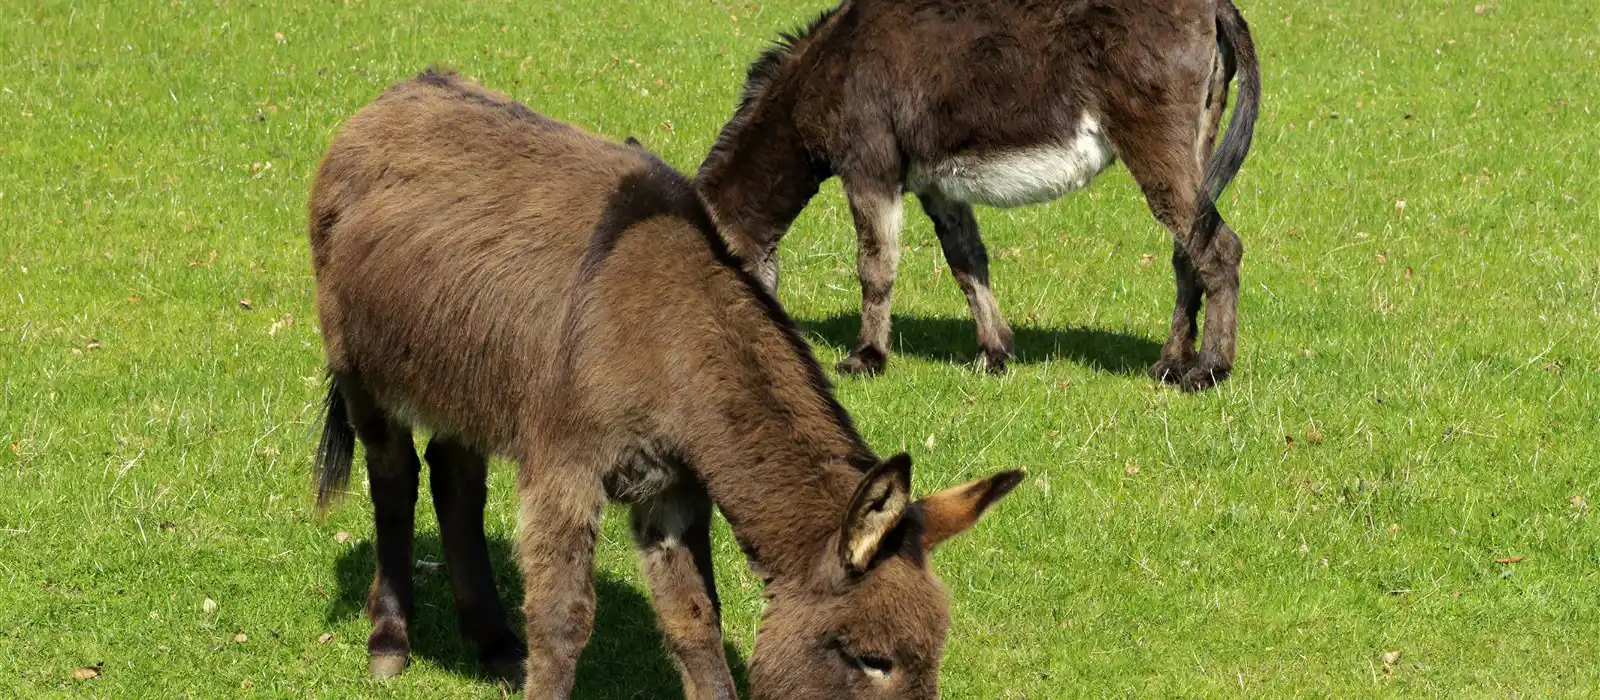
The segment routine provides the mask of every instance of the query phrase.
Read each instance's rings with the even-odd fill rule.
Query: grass
[[[840,384],[840,396],[878,451],[910,450],[921,492],[1003,468],[1027,467],[1030,479],[982,526],[938,552],[936,566],[956,596],[942,689],[952,699],[1102,696],[1583,696],[1600,690],[1600,534],[1585,504],[1600,497],[1600,247],[1593,231],[1600,220],[1600,85],[1591,78],[1600,45],[1600,4],[1557,2],[1251,0],[1243,5],[1262,55],[1266,93],[1254,151],[1221,207],[1246,240],[1240,368],[1222,389],[1188,397],[1142,377],[1164,333],[1172,291],[1164,238],[1123,169],[1113,169],[1088,191],[1049,206],[980,212],[1003,310],[1017,328],[1022,359],[999,380],[974,372],[972,327],[924,216],[907,216],[890,375]],[[370,512],[354,498],[322,522],[311,518],[308,476],[322,366],[302,213],[311,173],[338,124],[385,86],[434,62],[449,63],[544,112],[617,139],[633,133],[677,166],[692,170],[732,108],[745,66],[768,38],[803,21],[826,3],[209,2],[77,3],[31,0],[0,8],[0,696],[497,696],[457,637],[443,576],[421,580],[413,669],[380,689],[365,677],[361,601],[372,566]],[[599,551],[599,627],[580,671],[580,698],[670,697],[678,681],[661,651],[620,512],[609,513]],[[827,186],[784,243],[784,300],[829,364],[840,358],[857,324],[852,231],[836,184]],[[717,556],[732,658],[747,658],[761,604],[760,589],[720,524]],[[494,473],[490,523],[505,590],[518,587],[505,544],[514,527],[509,468]],[[441,559],[430,507],[422,506],[419,557]],[[100,678],[73,679],[84,665],[101,665]]]

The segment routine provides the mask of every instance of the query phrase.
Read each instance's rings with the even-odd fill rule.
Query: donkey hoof
[[[382,680],[400,675],[404,670],[407,664],[407,656],[403,654],[376,654],[369,657],[369,673],[375,679]]]
[[[847,375],[860,376],[869,376],[881,374],[884,370],[886,363],[886,357],[883,352],[868,346],[853,350],[849,356],[839,363],[836,368],[839,373]]]
[[[525,676],[525,668],[522,658],[517,660],[485,661],[483,671],[486,677],[510,689],[515,690],[523,687]]]
[[[1205,390],[1225,380],[1229,374],[1229,370],[1225,368],[1220,368],[1200,366],[1190,370],[1181,377],[1180,388],[1186,392],[1196,392]]]
[[[498,645],[492,650],[484,653],[481,657],[481,662],[485,675],[515,688],[521,687],[525,670],[524,665],[527,655],[525,648],[519,643],[511,642]]]
[[[992,375],[1000,375],[1005,374],[1008,370],[1007,361],[1011,359],[1012,355],[1008,352],[1003,350],[984,350],[982,358],[982,364],[985,372]]]
[[[1162,359],[1153,365],[1149,371],[1149,377],[1166,384],[1181,385],[1191,369],[1191,364],[1180,360]]]

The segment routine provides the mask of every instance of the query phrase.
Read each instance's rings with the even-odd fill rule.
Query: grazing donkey
[[[847,0],[797,35],[787,35],[752,65],[738,108],[700,168],[695,182],[715,223],[769,291],[777,287],[776,245],[823,180],[839,175],[858,233],[862,310],[859,342],[838,368],[845,373],[881,373],[888,354],[891,294],[897,264],[903,192],[913,191],[931,219],[954,277],[968,300],[987,368],[1002,372],[1013,340],[989,286],[988,260],[970,204],[1006,207],[1052,200],[1086,185],[1118,156],[1128,164],[1154,215],[1173,234],[1177,296],[1170,332],[1152,376],[1196,391],[1226,377],[1233,363],[1241,242],[1216,211],[1214,200],[1238,171],[1248,150],[1259,103],[1259,71],[1250,34],[1231,0]],[[1234,69],[1241,74],[1238,105],[1220,149],[1212,153]],[[1207,297],[1204,343],[1197,359],[1194,344],[1202,293]]]
[[[709,538],[713,502],[721,509],[766,588],[767,604],[751,665],[751,691],[760,698],[933,698],[948,622],[947,594],[928,567],[928,550],[970,526],[1022,477],[1009,471],[913,502],[906,454],[880,461],[858,435],[790,319],[728,252],[686,178],[638,145],[604,142],[446,72],[430,71],[388,90],[350,119],[329,148],[313,186],[308,215],[319,310],[332,384],[317,462],[319,509],[348,483],[355,437],[364,445],[376,526],[377,571],[368,599],[370,672],[380,677],[398,674],[406,663],[412,595],[412,540],[420,467],[412,442],[413,425],[435,431],[424,453],[460,624],[489,665],[514,663],[523,653],[494,588],[482,526],[488,454],[515,459],[521,510],[517,548],[525,585],[527,698],[566,698],[593,620],[592,556],[606,498],[632,504],[632,526],[660,622],[690,698],[732,698],[735,691],[723,649]]]

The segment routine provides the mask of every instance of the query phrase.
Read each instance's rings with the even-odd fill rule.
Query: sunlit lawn
[[[1017,329],[1020,360],[999,380],[975,372],[973,328],[925,217],[908,215],[890,372],[877,380],[841,382],[840,395],[875,449],[911,451],[923,492],[1002,468],[1027,467],[1031,476],[980,528],[939,551],[935,564],[956,599],[942,689],[952,698],[1239,695],[1581,696],[1600,691],[1600,536],[1587,502],[1600,496],[1600,184],[1600,4],[1541,0],[1499,3],[1268,0],[1243,4],[1263,59],[1265,95],[1255,149],[1221,207],[1246,242],[1239,369],[1222,389],[1187,397],[1145,379],[1171,312],[1167,244],[1122,168],[1062,203],[1008,211],[980,210],[1002,308]],[[211,2],[76,3],[17,0],[0,11],[0,696],[304,696],[495,697],[456,633],[445,576],[421,579],[412,670],[380,687],[367,680],[360,606],[373,565],[370,510],[350,498],[322,522],[310,516],[309,477],[322,363],[304,229],[304,200],[317,159],[342,120],[384,87],[434,62],[450,64],[544,112],[616,139],[632,133],[677,166],[691,171],[732,109],[746,64],[770,37],[824,8],[824,3]],[[578,679],[580,698],[671,697],[676,691],[619,512],[609,514],[599,557],[600,618]],[[837,185],[827,186],[785,241],[783,299],[830,366],[855,334],[854,236]],[[761,604],[760,587],[721,524],[716,549],[728,637],[738,661],[748,657]],[[506,595],[519,588],[506,543],[515,527],[509,468],[496,472],[489,518]],[[441,561],[433,515],[423,496],[419,557]]]

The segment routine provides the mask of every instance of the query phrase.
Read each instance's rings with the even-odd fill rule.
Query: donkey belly
[[[1074,134],[1057,142],[1015,149],[953,155],[934,162],[912,164],[907,179],[908,188],[917,192],[936,190],[949,199],[998,207],[1011,207],[1050,201],[1084,187],[1116,158],[1114,150],[1096,121],[1085,116]]]

